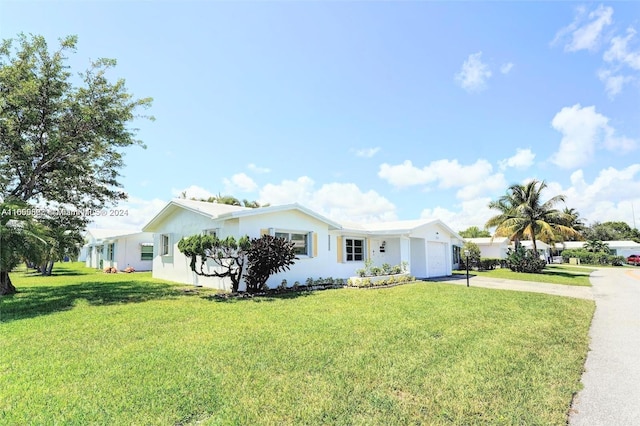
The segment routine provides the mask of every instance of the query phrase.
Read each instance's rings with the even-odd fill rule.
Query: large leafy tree
[[[557,195],[545,201],[542,198],[542,192],[547,186],[544,181],[533,180],[524,185],[516,184],[509,186],[506,194],[498,199],[490,202],[489,207],[501,212],[488,220],[485,226],[488,228],[495,227],[495,236],[507,236],[512,240],[518,241],[527,238],[531,240],[534,252],[537,252],[536,240],[555,241],[559,236],[574,235],[580,235],[577,231],[567,225],[569,219],[565,213],[555,208],[557,204],[565,200],[564,195]]]
[[[603,223],[597,222],[593,223],[591,226],[586,228],[583,233],[586,239],[591,240],[614,241],[615,240],[632,240],[640,243],[640,231],[636,228],[631,228],[626,222],[616,221],[608,221]]]
[[[119,181],[119,171],[123,165],[123,149],[132,145],[144,146],[136,137],[137,130],[129,125],[138,118],[148,117],[137,112],[150,106],[151,98],[137,99],[127,91],[124,80],[109,81],[107,74],[117,63],[112,59],[98,59],[75,78],[67,64],[67,55],[75,51],[77,37],[69,36],[60,40],[57,49],[51,51],[43,36],[21,34],[14,39],[3,40],[0,45],[0,200],[15,199],[37,205],[83,212],[89,209],[98,209],[127,198]],[[8,271],[4,265],[0,287],[3,292],[8,292]],[[90,218],[85,216],[78,226],[84,226]]]

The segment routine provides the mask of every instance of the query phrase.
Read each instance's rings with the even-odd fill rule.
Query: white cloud
[[[354,150],[356,156],[360,157],[369,158],[373,157],[375,154],[379,152],[381,148],[379,147],[375,147],[373,148],[369,148]]]
[[[181,197],[184,193],[186,196],[186,198],[206,199],[215,195],[209,191],[199,186],[195,185],[192,185],[188,187],[183,189],[172,189],[171,192],[174,197]]]
[[[402,164],[396,165],[382,164],[379,169],[378,176],[393,185],[399,188],[420,185],[425,185],[437,182],[439,188],[444,189],[467,186],[480,188],[486,184],[488,190],[492,183],[503,179],[502,175],[492,175],[493,168],[488,161],[481,159],[470,165],[462,165],[456,160],[448,160],[444,159],[431,162],[428,166],[421,168],[414,166],[410,160],[406,160]],[[459,197],[465,197],[469,194],[479,192],[476,190],[469,189],[458,193]]]
[[[510,62],[502,65],[501,64],[500,71],[503,74],[507,74],[511,71],[514,66],[514,64]]]
[[[252,163],[251,163],[247,165],[247,167],[248,169],[256,173],[260,173],[260,174],[264,173],[268,173],[272,170],[268,169],[270,168],[260,167]]]
[[[581,50],[595,50],[600,45],[601,37],[604,28],[612,23],[613,8],[609,7],[605,7],[601,4],[598,8],[592,11],[587,15],[584,7],[579,7],[573,22],[566,27],[559,30],[551,44],[553,45],[564,39],[566,43],[564,47],[565,51],[573,52]],[[569,35],[569,40],[566,39]]]
[[[606,62],[617,62],[626,65],[635,70],[640,70],[640,50],[632,51],[629,47],[629,42],[636,36],[636,31],[631,27],[627,29],[627,35],[624,37],[617,36],[612,38],[609,49],[604,53],[603,58]]]
[[[274,205],[292,203],[296,202],[334,220],[344,220],[362,222],[396,220],[396,208],[389,200],[372,190],[364,192],[353,183],[327,183],[316,189],[314,181],[308,177],[304,176],[294,181],[290,180],[283,181],[279,184],[267,184],[260,192],[260,201]]]
[[[613,98],[614,97],[621,92],[625,84],[631,83],[634,79],[632,76],[624,75],[616,75],[610,70],[603,69],[603,70],[598,71],[598,76],[601,81],[605,84],[605,90],[609,98]]]
[[[517,149],[516,154],[509,158],[499,161],[499,165],[502,170],[509,168],[509,167],[522,169],[530,167],[533,163],[535,158],[535,154],[529,149]]]
[[[127,201],[119,203],[116,207],[106,209],[105,211],[116,210],[124,215],[118,216],[96,216],[94,221],[87,227],[95,229],[110,229],[140,231],[167,203],[167,200],[154,199],[149,201],[140,199],[135,197],[130,197]]]
[[[225,194],[233,194],[237,192],[251,192],[256,191],[258,187],[254,180],[244,173],[239,173],[234,175],[233,175],[231,179],[223,179],[223,183],[225,184]]]
[[[638,80],[638,71],[640,71],[640,49],[633,50],[630,46],[634,39],[636,34],[636,30],[631,27],[627,29],[626,36],[616,36],[611,39],[609,47],[603,55],[603,60],[607,63],[607,68],[598,71],[598,76],[605,85],[606,94],[611,98],[620,93],[625,85]]]
[[[459,205],[459,210],[452,210],[439,206],[432,208],[424,209],[421,214],[421,218],[430,219],[439,219],[457,232],[463,231],[472,226],[477,226],[482,229],[487,220],[498,213],[488,208],[488,205],[491,200],[490,198],[476,198],[476,199],[464,201]]]
[[[635,192],[629,190],[629,188],[637,188],[640,184],[640,164],[636,163],[619,170],[611,167],[601,170],[592,182],[587,182],[581,169],[572,173],[570,180],[572,185],[566,189],[559,189],[558,193],[566,194],[566,202],[567,206],[574,208],[579,212],[582,217],[591,223],[595,221],[625,221],[631,225],[633,220],[632,213],[632,204],[640,207],[640,196]]]
[[[309,207],[315,182],[307,176],[303,176],[294,181],[290,180],[285,180],[278,184],[266,184],[260,191],[260,204],[269,203],[273,205],[287,204],[296,202]]]
[[[381,164],[378,176],[393,185],[399,188],[430,183],[438,179],[434,176],[429,174],[428,170],[415,167],[410,160],[405,160],[402,164],[396,165],[390,165],[386,163]]]
[[[461,87],[469,92],[476,92],[481,91],[486,88],[486,81],[491,77],[492,73],[487,65],[481,61],[482,51],[469,55],[468,59],[463,63],[461,71],[455,75],[455,79]]]
[[[356,185],[352,183],[330,183],[322,186],[319,190],[314,193],[314,199],[311,206],[331,218],[338,220],[345,220],[359,222],[371,222],[397,220],[395,205],[375,191],[371,190],[364,192]]]
[[[477,180],[466,184],[456,192],[456,197],[461,200],[472,200],[485,194],[502,190],[508,186],[507,181],[502,173],[488,175],[481,180]]]
[[[558,151],[552,155],[551,162],[563,168],[575,168],[588,163],[592,160],[596,149],[618,150],[627,152],[636,148],[636,141],[626,137],[618,137],[615,133],[615,129],[608,125],[609,119],[603,115],[596,112],[594,106],[582,107],[579,103],[571,107],[566,107],[556,114],[551,123],[554,128],[563,134]]]

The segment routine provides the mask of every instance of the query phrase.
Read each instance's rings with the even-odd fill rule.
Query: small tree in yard
[[[469,268],[479,265],[481,257],[481,251],[478,245],[472,242],[465,242],[461,252],[461,255],[463,262],[467,263],[467,256],[464,254],[468,249],[469,253],[468,260],[469,264]]]
[[[178,244],[178,249],[190,259],[190,269],[199,276],[225,278],[229,277],[232,283],[232,292],[237,292],[244,273],[248,292],[253,293],[261,290],[272,273],[288,270],[297,258],[293,250],[294,243],[268,235],[252,239],[245,236],[236,241],[234,237],[228,237],[223,240],[211,235],[195,235],[181,239]],[[205,271],[207,261],[215,262],[216,268],[212,271]],[[247,268],[245,274],[245,264]]]
[[[193,272],[200,276],[224,278],[229,277],[232,283],[232,291],[237,292],[242,278],[246,256],[246,252],[249,248],[250,244],[248,237],[243,237],[236,241],[234,237],[229,236],[223,240],[211,235],[203,235],[197,234],[180,240],[178,244],[178,249],[186,256],[190,259],[190,267]],[[205,267],[208,260],[213,261],[216,265],[216,270],[209,272],[205,272]],[[200,263],[196,263],[199,257]]]
[[[298,259],[294,251],[294,243],[281,238],[277,238],[270,235],[264,235],[259,238],[252,239],[250,247],[247,253],[248,263],[248,271],[245,278],[248,292],[257,292],[264,288],[269,277],[273,274],[287,270],[295,263],[294,261]]]

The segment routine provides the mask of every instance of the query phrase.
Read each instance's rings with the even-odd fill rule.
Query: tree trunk
[[[54,264],[54,260],[51,260],[48,265],[47,274],[47,276],[51,276],[52,275],[52,271]]]
[[[10,277],[8,271],[0,271],[0,295],[5,295],[12,294],[16,292],[16,288],[12,285]]]

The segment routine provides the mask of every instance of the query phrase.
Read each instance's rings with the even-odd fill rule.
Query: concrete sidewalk
[[[590,348],[585,365],[585,371],[582,377],[583,388],[574,399],[569,420],[569,425],[614,425],[618,426],[633,425],[640,425],[640,268],[602,268],[590,275],[596,302],[596,309],[590,330]]]
[[[470,276],[470,286],[487,288],[540,293],[584,299],[593,300],[594,298],[592,287],[563,285],[522,281],[492,278],[480,276]],[[428,282],[439,282],[462,285],[466,285],[466,275],[455,275],[436,279],[429,279]]]

